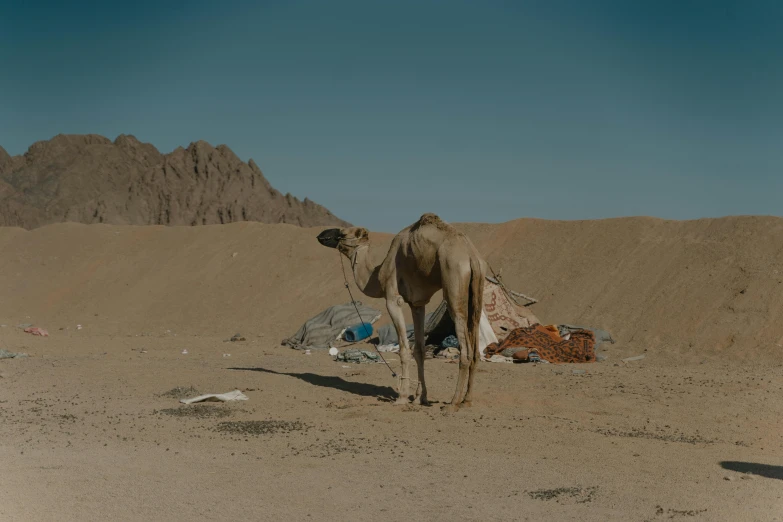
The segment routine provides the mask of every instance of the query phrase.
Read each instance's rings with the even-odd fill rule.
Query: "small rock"
[[[728,481],[732,481],[733,479],[732,477],[728,476],[724,476],[724,480]]]

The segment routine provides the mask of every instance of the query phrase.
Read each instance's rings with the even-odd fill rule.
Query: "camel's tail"
[[[470,344],[474,351],[473,356],[476,360],[480,357],[479,350],[479,335],[481,316],[483,308],[483,301],[484,281],[485,277],[480,260],[475,250],[470,257],[471,278],[470,281],[469,291],[467,336]]]

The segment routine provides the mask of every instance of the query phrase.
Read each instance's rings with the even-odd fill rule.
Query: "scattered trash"
[[[571,374],[572,373],[574,375],[582,375],[586,374],[586,370],[582,369],[578,369],[576,370],[572,370]]]
[[[83,328],[81,324],[77,324],[77,330],[81,330]]]
[[[336,357],[339,353],[339,351],[337,348],[333,347],[332,346],[329,350],[329,354],[334,357],[335,355]]]
[[[147,350],[141,350],[140,353],[147,353]]]
[[[383,352],[398,353],[400,350],[399,344],[395,343],[390,344],[380,345],[376,348],[379,352]]]
[[[460,355],[459,349],[455,347],[447,347],[437,353],[436,358],[454,359],[458,359]]]
[[[495,363],[513,363],[513,358],[504,356],[499,354],[495,354],[490,357],[487,361]]]
[[[23,323],[17,325],[18,328],[23,329],[30,327],[34,326],[33,325],[32,323]]]
[[[307,349],[308,350],[305,350],[304,354],[307,355],[311,355],[311,350]]]
[[[226,358],[231,357],[231,354],[225,353],[224,352],[223,357]]]
[[[184,404],[189,404],[199,402],[224,402],[240,400],[248,400],[250,399],[239,390],[234,390],[234,391],[221,394],[207,394],[188,399],[180,399],[180,402]]]
[[[33,335],[42,336],[49,336],[48,332],[44,329],[37,327],[28,327],[24,329],[24,333],[29,333]]]
[[[645,358],[645,355],[643,354],[641,355],[635,356],[622,359],[622,362],[629,362],[634,361],[641,360]]]
[[[342,368],[348,369],[352,368],[348,365],[342,365]]]
[[[449,336],[445,337],[441,343],[441,347],[446,348],[459,348],[459,343],[457,337],[454,335],[447,335]]]
[[[25,353],[16,353],[12,352],[2,349],[0,349],[0,359],[18,358],[22,358],[27,357],[29,356]]]
[[[343,339],[348,342],[356,342],[370,337],[373,332],[372,324],[366,323],[362,323],[347,327],[343,334]]]
[[[349,349],[337,355],[336,360],[351,363],[360,363],[379,362],[381,358],[377,354],[366,350],[354,349]]]
[[[245,341],[247,339],[240,334],[241,333],[235,333],[230,339],[231,342]]]
[[[187,355],[188,353],[187,349],[185,349],[181,352],[183,355]]]

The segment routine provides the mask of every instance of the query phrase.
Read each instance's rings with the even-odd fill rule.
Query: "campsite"
[[[393,405],[397,385],[384,364],[336,361],[326,350],[298,350],[281,344],[310,319],[332,306],[349,303],[336,253],[314,240],[322,228],[244,223],[198,227],[128,226],[57,224],[31,230],[0,228],[0,284],[8,297],[0,302],[2,348],[28,357],[1,360],[3,454],[0,484],[7,495],[0,512],[5,520],[96,519],[400,519],[410,517],[509,520],[774,520],[779,516],[783,394],[780,360],[780,256],[783,221],[750,217],[678,222],[641,218],[576,222],[520,220],[499,225],[460,225],[509,288],[538,301],[526,309],[544,324],[584,325],[610,333],[614,341],[596,349],[605,361],[568,364],[479,362],[473,406],[448,415],[440,407],[451,399],[458,365],[444,358],[425,359],[431,407]],[[248,400],[183,405],[179,399],[240,390]],[[382,314],[372,327],[377,331],[390,323],[382,300],[362,298],[353,285],[354,298]],[[371,232],[373,260],[381,261],[392,235]],[[47,330],[46,337],[23,332],[26,323]],[[381,352],[393,368],[400,370],[396,352]],[[435,312],[442,301],[436,294],[426,311]],[[354,345],[375,354],[372,344]],[[576,237],[581,255],[572,256]]]
[[[783,2],[680,2],[599,0],[483,1],[73,2],[7,2],[0,15],[0,522],[400,521],[563,522],[783,522],[783,153]]]

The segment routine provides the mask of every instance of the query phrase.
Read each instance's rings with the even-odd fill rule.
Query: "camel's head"
[[[346,256],[351,257],[358,247],[369,244],[369,233],[366,229],[359,227],[351,227],[340,229],[329,229],[324,231],[317,236],[318,241],[323,245],[332,248],[336,248]]]

